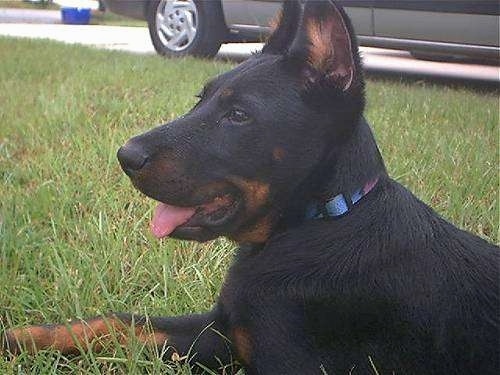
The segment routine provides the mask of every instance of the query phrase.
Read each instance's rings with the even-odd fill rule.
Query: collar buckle
[[[365,184],[363,188],[358,189],[352,194],[350,198],[346,199],[346,195],[342,193],[330,198],[325,202],[312,201],[306,208],[305,220],[316,219],[322,219],[328,217],[339,217],[344,215],[350,211],[357,203],[375,187],[380,177],[376,177]]]

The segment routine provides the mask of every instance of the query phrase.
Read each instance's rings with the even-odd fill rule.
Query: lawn
[[[4,8],[27,9],[43,9],[56,10],[60,9],[60,5],[47,1],[31,2],[20,0],[0,0],[0,8]]]
[[[117,148],[131,136],[181,115],[196,102],[195,96],[206,79],[231,68],[232,64],[218,61],[172,60],[58,44],[54,42],[19,40],[0,38],[0,312],[1,324],[9,327],[93,316],[111,311],[129,311],[151,315],[183,314],[209,309],[214,302],[235,245],[222,239],[204,245],[168,240],[157,242],[148,232],[148,222],[154,203],[135,191],[126,176],[120,171],[115,155]],[[450,221],[493,242],[498,242],[498,92],[488,92],[417,82],[411,84],[388,80],[374,79],[368,81],[368,119],[372,124],[391,175],[408,187]],[[93,373],[124,374],[143,373],[190,374],[188,367],[162,363],[154,351],[132,342],[124,348],[115,348],[100,357],[87,352],[75,358],[65,358],[54,352],[44,352],[34,356],[22,355],[12,360],[0,359],[0,373]]]

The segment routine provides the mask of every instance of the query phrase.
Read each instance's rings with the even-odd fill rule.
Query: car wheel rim
[[[157,34],[163,45],[170,50],[178,52],[187,49],[192,43],[196,35],[198,23],[198,14],[194,0],[161,0],[156,11],[156,28]]]

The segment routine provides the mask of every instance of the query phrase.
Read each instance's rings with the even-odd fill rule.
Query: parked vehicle
[[[346,9],[353,23],[361,45],[377,47],[408,50],[418,57],[430,58],[449,57],[472,57],[478,59],[499,59],[500,48],[498,27],[500,16],[498,0],[407,0],[403,1],[391,0],[338,0]],[[153,45],[158,53],[169,56],[193,55],[200,56],[214,56],[224,42],[261,41],[270,31],[270,23],[275,17],[281,5],[281,0],[103,0],[109,10],[118,14],[140,19],[147,20]]]

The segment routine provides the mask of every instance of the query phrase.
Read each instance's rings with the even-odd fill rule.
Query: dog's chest
[[[276,303],[277,294],[283,294],[283,284],[277,282],[280,273],[275,273],[266,258],[244,248],[237,256],[226,277],[219,296],[219,302],[232,325],[253,320],[259,315],[259,311],[267,310]],[[281,298],[281,303],[283,303],[283,298]]]

